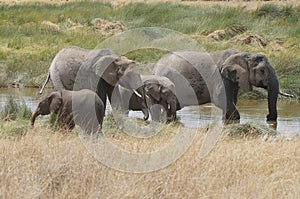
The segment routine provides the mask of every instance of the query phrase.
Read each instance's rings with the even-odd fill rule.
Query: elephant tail
[[[41,90],[38,92],[38,96],[42,95],[43,91],[46,86],[46,85],[50,79],[50,71],[49,71],[46,79],[43,85],[42,86]]]
[[[285,97],[287,97],[294,98],[295,96],[291,94],[286,93],[281,91],[279,91],[279,94]]]

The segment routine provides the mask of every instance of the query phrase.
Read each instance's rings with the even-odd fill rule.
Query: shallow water
[[[207,104],[200,106],[194,106],[186,107],[181,110],[177,112],[180,122],[185,126],[193,128],[202,127],[210,123],[214,118],[221,119],[221,111],[212,104]],[[290,101],[278,101],[278,118],[277,131],[280,133],[291,136],[293,135],[300,134],[300,102]],[[243,101],[239,101],[237,106],[241,116],[241,123],[250,122],[257,122],[265,124],[266,122],[266,116],[268,111],[267,104],[267,100],[245,100]],[[14,89],[8,88],[10,89],[0,89],[0,111],[3,108],[7,100],[8,96],[14,96],[17,101],[21,102],[25,102],[28,107],[33,111],[35,110],[38,103],[37,95],[38,89],[30,88]],[[135,111],[136,112],[130,111],[129,116],[142,118],[142,113]],[[108,106],[107,112],[110,113],[110,107]],[[48,88],[45,93],[52,91]]]

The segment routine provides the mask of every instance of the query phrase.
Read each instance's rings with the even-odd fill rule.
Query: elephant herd
[[[239,87],[246,92],[252,90],[252,86],[260,87],[266,89],[268,93],[268,107],[267,122],[277,122],[277,98],[280,93],[278,80],[274,70],[266,56],[259,54],[254,54],[231,49],[210,53],[191,51],[176,51],[163,56],[157,63],[151,75],[141,75],[135,62],[123,56],[117,55],[109,49],[101,49],[89,50],[74,46],[70,46],[59,51],[50,65],[48,76],[39,93],[41,95],[50,78],[56,91],[49,94],[41,100],[31,118],[32,127],[37,116],[56,113],[58,125],[63,128],[74,129],[75,123],[89,133],[101,133],[102,125],[106,107],[106,98],[110,101],[112,108],[127,114],[129,110],[142,111],[146,121],[151,116],[151,120],[161,122],[176,120],[176,111],[186,106],[203,104],[211,102],[222,110],[224,121],[239,121],[240,116],[236,106]]]

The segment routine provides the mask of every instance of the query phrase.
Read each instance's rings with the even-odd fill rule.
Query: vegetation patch
[[[234,124],[228,125],[224,128],[223,132],[227,135],[235,137],[247,137],[251,136],[252,137],[264,135],[276,135],[277,133],[277,131],[265,125],[258,123],[248,122],[250,123],[240,124]]]
[[[254,13],[255,16],[260,17],[267,17],[271,19],[274,18],[272,19],[279,17],[289,17],[293,15],[294,13],[294,9],[291,7],[281,7],[277,5],[273,4],[266,4],[258,8],[257,9]]]

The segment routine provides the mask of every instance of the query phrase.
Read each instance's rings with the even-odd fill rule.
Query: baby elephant
[[[47,95],[38,105],[36,111],[32,114],[31,121],[31,125],[34,126],[34,123],[37,116],[42,115],[46,115],[55,113],[58,117],[57,120],[59,128],[72,129],[75,127],[75,123],[81,127],[86,133],[91,134],[96,132],[101,133],[102,124],[104,115],[104,105],[102,101],[95,92],[87,89],[77,91],[61,90],[53,92]]]
[[[119,86],[120,95],[122,104],[122,109],[126,111],[132,110],[137,111],[142,110],[142,105],[143,100],[145,100],[146,105],[150,113],[151,117],[153,121],[161,122],[172,121],[176,119],[176,115],[177,107],[179,106],[178,101],[175,94],[175,88],[174,83],[167,78],[162,76],[152,75],[143,75],[141,76],[144,86],[143,84],[144,95],[145,93],[144,99],[141,98],[136,95],[129,90]],[[144,119],[147,120],[149,115],[144,115]]]

